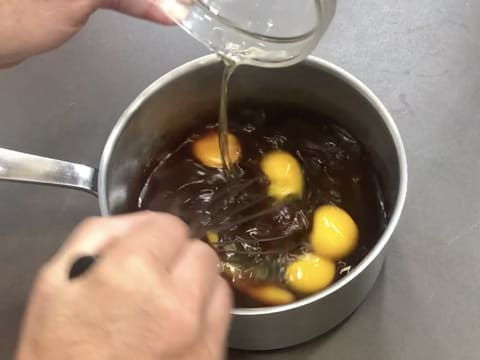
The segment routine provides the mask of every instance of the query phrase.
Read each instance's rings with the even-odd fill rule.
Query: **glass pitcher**
[[[265,67],[280,67],[292,65],[304,59],[317,45],[319,40],[326,30],[334,15],[336,6],[336,0],[156,0],[164,12],[174,21],[192,36],[221,56],[237,64],[244,64]]]

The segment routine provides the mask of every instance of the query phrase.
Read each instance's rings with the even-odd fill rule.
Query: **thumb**
[[[175,0],[99,0],[99,7],[102,8],[114,10],[128,15],[152,21],[163,24],[173,24],[175,23],[174,19],[179,20],[183,19],[188,13],[188,7]]]

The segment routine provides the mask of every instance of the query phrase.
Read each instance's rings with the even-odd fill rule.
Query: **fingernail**
[[[160,9],[170,18],[175,21],[181,21],[185,19],[188,15],[189,11],[189,6],[190,2],[186,1],[187,5],[185,5],[180,2],[176,0],[164,0],[159,3]]]

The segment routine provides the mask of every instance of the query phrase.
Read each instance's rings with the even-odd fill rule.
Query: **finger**
[[[132,214],[115,216],[106,218],[96,217],[92,217],[85,220],[76,227],[71,235],[59,250],[45,266],[50,276],[58,281],[64,281],[74,261],[78,258],[85,255],[98,255],[105,251],[106,248],[142,223],[150,216],[149,212],[140,212]]]
[[[174,24],[173,19],[182,19],[188,12],[187,8],[176,1],[168,0],[99,0],[100,2],[99,7],[115,10],[128,15],[164,24]]]
[[[102,258],[102,263],[105,262],[105,266],[119,267],[137,262],[147,261],[149,265],[153,264],[156,268],[166,270],[190,240],[188,226],[177,217],[164,213],[155,213],[151,212],[142,222],[125,234],[122,239],[111,246]]]
[[[228,332],[231,320],[231,312],[233,304],[233,295],[230,287],[223,278],[219,278],[213,293],[211,300],[208,305],[206,319],[206,325],[205,334],[207,338],[206,341],[213,353],[213,359],[221,359],[225,358],[226,345]]]
[[[205,243],[199,240],[194,240],[183,251],[172,265],[170,271],[172,280],[179,290],[185,297],[190,299],[189,303],[191,310],[197,313],[204,314],[213,291],[220,276],[218,270],[218,264],[219,260],[215,252]]]
[[[131,214],[114,216],[110,217],[90,217],[81,222],[74,230],[70,236],[55,255],[54,260],[63,261],[78,257],[80,255],[96,255],[102,252],[102,250],[114,241],[116,241],[130,232],[144,222],[150,216],[150,212],[138,212]]]
[[[13,67],[21,63],[24,60],[17,60],[15,61],[10,61],[6,63],[0,63],[0,69],[5,69]]]

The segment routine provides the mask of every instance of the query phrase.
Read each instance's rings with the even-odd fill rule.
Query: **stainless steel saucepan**
[[[331,115],[358,138],[371,153],[384,189],[389,218],[387,227],[376,245],[361,263],[346,276],[323,291],[289,305],[259,308],[238,308],[234,310],[229,346],[240,349],[264,350],[286,347],[306,341],[327,331],[349,316],[363,301],[376,280],[384,260],[386,249],[403,207],[407,188],[407,166],[404,148],[398,131],[390,115],[375,95],[357,79],[335,65],[310,56],[301,63],[290,67],[270,70],[252,67],[240,67],[232,79],[229,101],[267,101],[295,103]],[[222,65],[216,56],[210,55],[190,62],[168,73],[153,83],[133,101],[117,122],[106,143],[98,170],[91,167],[37,156],[0,148],[0,179],[64,186],[97,194],[101,213],[105,216],[127,212],[130,203],[138,196],[138,183],[144,176],[145,166],[168,146],[177,133],[196,123],[199,113],[216,108],[218,104]]]

